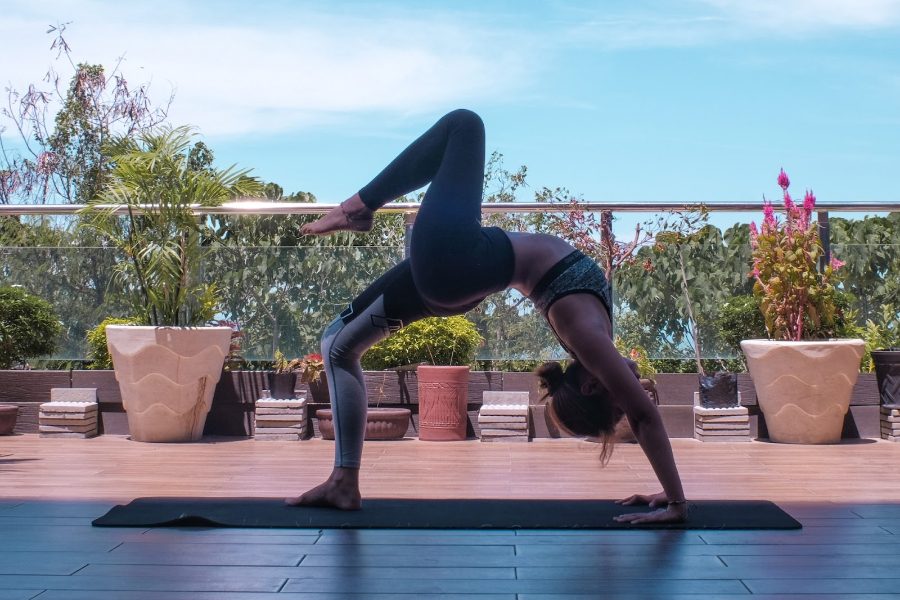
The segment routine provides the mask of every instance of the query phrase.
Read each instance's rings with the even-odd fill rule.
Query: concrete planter
[[[108,344],[128,421],[131,440],[149,442],[181,442],[198,441],[202,436],[204,426],[212,401],[214,391],[223,369],[224,359],[229,350],[231,329],[227,327],[186,328],[121,326],[112,325],[106,329]]]
[[[865,346],[863,340],[844,339],[824,341],[792,341],[746,340],[741,343],[755,387],[760,409],[764,414],[770,439],[775,442],[803,444],[827,444],[840,442],[844,418],[849,408],[851,393],[856,382]]]

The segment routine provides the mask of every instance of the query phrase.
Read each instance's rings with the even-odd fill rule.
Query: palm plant
[[[82,225],[100,232],[110,244],[120,250],[126,258],[116,264],[116,279],[127,291],[134,315],[146,324],[156,326],[199,326],[213,318],[219,298],[215,284],[200,282],[200,262],[208,252],[208,242],[218,234],[194,215],[193,207],[213,207],[232,197],[262,195],[264,187],[256,178],[248,176],[250,169],[240,170],[234,166],[221,170],[202,164],[190,149],[195,135],[190,127],[165,127],[143,133],[136,137],[120,136],[111,141],[110,157],[114,165],[109,185],[81,211]],[[127,209],[127,215],[119,216],[114,213],[120,206]]]

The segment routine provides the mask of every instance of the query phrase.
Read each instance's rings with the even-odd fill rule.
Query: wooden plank
[[[177,579],[154,577],[92,577],[77,574],[70,576],[0,575],[0,589],[86,590],[117,591],[141,590],[166,592],[175,591],[240,592],[277,592],[285,585],[285,579],[273,579],[253,578],[249,580],[229,577],[209,580],[196,577],[189,579]]]
[[[49,590],[40,595],[41,600],[342,600],[349,597],[344,593],[326,593],[322,594],[302,592],[292,593],[281,592],[276,596],[266,593],[240,592],[187,592],[123,591],[105,592],[95,591],[87,592],[72,590],[61,591]],[[467,594],[421,594],[415,596],[415,600],[517,600],[516,594],[479,594],[474,596]],[[374,594],[361,592],[350,597],[360,600],[398,600],[395,594]]]
[[[244,578],[248,579],[263,578],[343,579],[349,577],[357,577],[370,580],[387,579],[413,580],[417,579],[490,580],[515,580],[517,570],[512,567],[425,567],[418,565],[395,567],[306,567],[302,563],[298,566],[208,566],[91,564],[79,571],[79,577],[144,578],[156,576],[164,578],[213,580],[219,578]]]

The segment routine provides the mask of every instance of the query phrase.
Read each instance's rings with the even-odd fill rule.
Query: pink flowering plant
[[[835,287],[839,280],[837,270],[844,264],[832,257],[821,274],[816,268],[823,251],[816,224],[811,223],[816,199],[811,190],[806,192],[802,205],[795,204],[788,190],[790,180],[782,168],[777,183],[782,189],[785,213],[784,221],[776,217],[773,204],[764,197],[764,218],[761,228],[751,222],[752,272],[750,276],[755,278],[754,295],[761,299],[761,307],[770,339],[798,340],[826,333],[835,324],[836,310],[834,299]]]

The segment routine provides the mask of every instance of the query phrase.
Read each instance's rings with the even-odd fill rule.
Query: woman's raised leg
[[[485,157],[485,138],[483,122],[474,112],[462,109],[447,114],[402,152],[377,176],[356,194],[316,222],[303,227],[302,234],[325,235],[340,230],[365,231],[371,229],[374,212],[388,202],[430,184],[417,220],[434,216],[436,221],[453,221],[473,224],[480,221]]]

